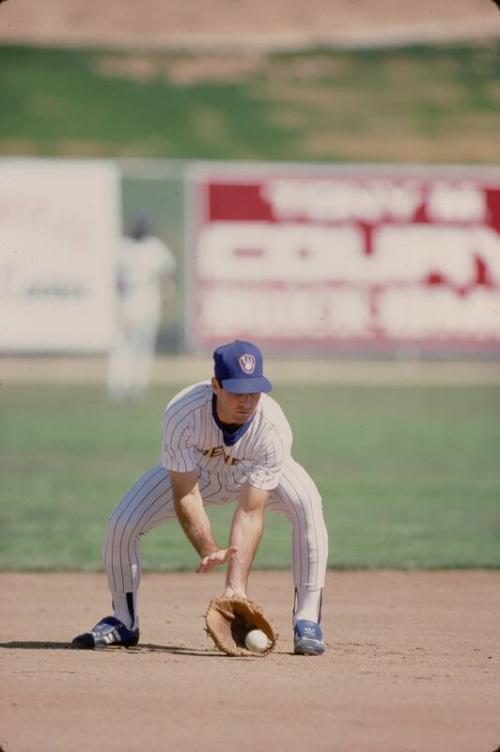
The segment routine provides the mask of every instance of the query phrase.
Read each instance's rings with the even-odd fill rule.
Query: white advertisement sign
[[[109,347],[113,323],[114,276],[114,256],[119,230],[119,174],[113,163],[38,159],[0,159],[0,351],[16,353],[71,352],[103,352]]]

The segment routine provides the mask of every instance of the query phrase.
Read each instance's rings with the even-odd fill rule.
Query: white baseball
[[[263,631],[258,629],[253,629],[246,635],[245,642],[246,649],[256,652],[261,652],[267,649],[269,642],[268,638]]]

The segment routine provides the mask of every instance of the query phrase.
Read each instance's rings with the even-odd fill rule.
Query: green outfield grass
[[[379,161],[396,162],[448,162],[498,164],[500,42],[471,45],[448,45],[349,51],[322,48],[299,52],[259,53],[182,52],[55,49],[4,45],[0,50],[0,96],[2,104],[0,123],[0,153],[79,156],[132,156],[203,159]]]
[[[276,387],[274,394],[285,408],[295,433],[294,456],[310,470],[322,493],[331,542],[330,565],[334,567],[500,567],[500,387]],[[141,403],[110,404],[98,387],[42,386],[4,386],[0,387],[0,565],[7,570],[100,569],[100,549],[107,518],[119,498],[140,473],[158,461],[160,414],[175,388],[154,388]],[[192,569],[198,560],[175,520],[147,535],[142,542],[145,566],[150,569]],[[261,567],[287,567],[289,560],[289,525],[285,518],[270,514],[256,564]],[[226,541],[232,507],[209,512],[221,541]]]

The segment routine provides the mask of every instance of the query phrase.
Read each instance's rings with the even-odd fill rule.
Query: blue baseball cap
[[[272,383],[263,376],[263,357],[259,347],[247,341],[236,340],[219,347],[213,352],[214,364],[214,375],[227,391],[238,394],[268,392],[272,390]]]

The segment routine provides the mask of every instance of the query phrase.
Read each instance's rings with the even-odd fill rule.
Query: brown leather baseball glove
[[[274,649],[278,638],[278,634],[272,623],[266,618],[261,607],[250,600],[242,598],[232,598],[220,596],[212,599],[205,614],[206,631],[211,637],[217,647],[228,655],[237,656],[265,655]],[[256,629],[261,630],[268,638],[268,645],[263,651],[255,651],[247,649],[245,645],[245,639],[248,632]]]

